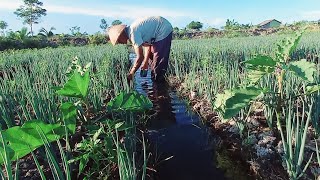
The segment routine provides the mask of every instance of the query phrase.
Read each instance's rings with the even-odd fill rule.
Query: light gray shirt
[[[166,38],[173,30],[172,26],[169,21],[162,17],[158,16],[153,16],[144,18],[134,21],[128,28],[128,35],[133,45],[133,46],[138,47],[142,45],[144,43],[149,43],[151,44],[153,39],[155,43],[156,42],[160,41]]]

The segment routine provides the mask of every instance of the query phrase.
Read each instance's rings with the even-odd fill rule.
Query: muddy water
[[[156,167],[155,179],[164,180],[198,180],[225,179],[224,174],[215,166],[213,149],[215,141],[215,139],[202,124],[198,116],[188,111],[186,103],[179,99],[176,92],[169,87],[167,83],[153,83],[150,76],[150,72],[148,72],[147,77],[140,77],[140,73],[138,69],[135,78],[135,87],[137,91],[149,97],[153,103],[154,106],[151,115],[151,120],[149,120],[147,124],[148,132],[148,138],[151,144],[155,149],[153,153],[155,160]],[[134,58],[134,54],[129,57]]]

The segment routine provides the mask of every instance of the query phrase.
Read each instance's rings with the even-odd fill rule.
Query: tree
[[[191,22],[187,25],[188,30],[189,29],[195,30],[199,30],[203,27],[203,23],[202,23],[198,21],[197,22],[193,21]]]
[[[12,32],[14,31],[9,32],[9,38],[16,40],[20,40],[22,41],[28,38],[29,33],[27,28],[25,27],[23,27],[20,31]]]
[[[2,34],[4,35],[4,31],[8,26],[7,22],[4,21],[0,21],[0,25],[1,33]]]
[[[119,20],[114,20],[112,23],[112,27],[114,25],[119,25],[123,23]]]
[[[101,28],[104,32],[108,27],[108,25],[105,19],[101,19],[100,29]]]
[[[38,34],[39,35],[47,38],[50,37],[54,36],[54,35],[53,31],[56,30],[54,27],[52,27],[48,30],[44,29],[46,28],[41,28]]]
[[[13,13],[15,14],[23,20],[23,24],[27,24],[30,26],[31,32],[32,37],[33,35],[33,24],[38,24],[41,17],[42,16],[46,16],[46,9],[44,9],[42,8],[43,4],[42,2],[39,2],[39,0],[24,0],[24,5],[20,6],[20,8],[16,9],[17,10]]]
[[[78,26],[74,26],[70,28],[71,34],[71,35],[75,36],[79,36],[81,34],[80,31],[80,27]]]
[[[223,28],[223,29],[228,30],[237,30],[244,29],[248,29],[252,27],[252,24],[241,24],[236,21],[233,18],[232,22],[230,19],[227,19],[226,24]]]
[[[80,31],[80,27],[78,26],[74,26],[69,29],[71,31],[71,35],[77,37],[85,36],[88,35],[87,32],[85,32],[81,33]]]
[[[173,30],[174,33],[178,33],[180,29],[178,27],[174,27]]]

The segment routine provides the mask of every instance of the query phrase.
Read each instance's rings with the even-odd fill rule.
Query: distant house
[[[281,22],[275,19],[270,19],[272,20],[267,20],[262,22],[259,24],[258,25],[259,28],[275,28],[280,26],[281,24]]]

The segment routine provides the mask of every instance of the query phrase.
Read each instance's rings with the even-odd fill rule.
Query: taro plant
[[[302,165],[304,157],[304,149],[306,140],[306,136],[311,116],[313,103],[313,98],[305,108],[305,102],[309,100],[307,97],[311,94],[319,91],[319,85],[314,82],[314,75],[316,71],[315,64],[304,59],[296,61],[291,60],[290,56],[296,48],[303,33],[298,33],[295,37],[282,40],[277,46],[277,50],[274,58],[269,56],[259,55],[251,59],[244,62],[248,68],[247,83],[244,87],[233,88],[229,90],[225,90],[224,93],[216,95],[216,99],[214,103],[214,107],[224,121],[232,118],[238,114],[240,110],[251,104],[254,101],[262,100],[266,104],[273,109],[269,112],[275,112],[275,116],[277,127],[280,133],[283,144],[284,154],[284,159],[286,163],[286,168],[289,175],[290,179],[297,179],[301,177],[309,164],[308,162],[304,167]],[[287,82],[290,77],[298,77],[297,85],[303,86],[298,94],[291,91],[286,85]],[[275,83],[275,88],[270,89],[266,87],[259,86],[259,82],[270,75]],[[291,104],[302,105],[301,109],[295,107]],[[271,119],[274,117],[268,117]]]
[[[68,162],[74,162],[79,161],[79,171],[78,176],[82,173],[89,179],[95,177],[104,178],[108,178],[112,165],[116,163],[118,166],[120,179],[137,179],[137,174],[136,169],[138,165],[136,163],[137,158],[136,145],[137,140],[135,127],[136,123],[136,120],[133,113],[142,112],[152,107],[151,101],[146,97],[134,91],[129,93],[123,92],[119,94],[107,104],[107,111],[112,114],[112,120],[98,120],[99,125],[88,125],[86,126],[89,131],[90,136],[88,139],[84,139],[76,145],[76,150],[81,154]],[[143,158],[142,173],[141,177],[144,178],[146,174],[146,156],[144,153]],[[88,165],[91,160],[94,164],[89,167]],[[143,146],[145,152],[144,141]]]
[[[125,93],[127,92],[121,92],[117,97],[110,101],[107,105],[107,110],[113,114],[113,118],[117,118],[114,113],[120,114],[120,118],[124,120],[123,124],[125,124],[125,138],[119,136],[121,122],[115,125],[119,128],[115,128],[116,136],[112,136],[116,146],[117,156],[119,171],[120,179],[137,179],[138,177],[136,170],[141,164],[136,164],[137,159],[138,160],[136,147],[137,145],[137,136],[136,129],[135,114],[139,112],[143,112],[149,109],[153,106],[152,102],[146,97],[140,94],[136,91]],[[146,166],[147,162],[146,153],[146,149],[143,134],[142,135],[142,144],[143,148],[142,163],[142,173],[141,175],[142,179],[145,179],[146,173]],[[119,143],[121,142],[119,138],[123,138],[125,142]]]
[[[52,176],[61,178],[62,174],[57,163],[52,154],[49,147],[51,142],[57,141],[58,145],[61,146],[58,140],[66,136],[67,147],[68,149],[68,132],[74,134],[75,132],[77,113],[77,107],[80,103],[65,102],[61,104],[60,109],[62,113],[62,123],[48,124],[41,120],[32,120],[28,121],[21,126],[15,126],[7,129],[0,132],[1,136],[2,144],[0,144],[0,163],[5,165],[5,169],[7,173],[7,178],[12,179],[11,166],[10,168],[11,161],[15,161],[32,152],[32,154],[38,169],[40,169],[38,162],[33,153],[34,150],[44,145],[49,162],[55,170]],[[63,87],[58,88],[57,94],[69,97],[75,97],[83,100],[86,98],[89,84],[89,71],[84,72],[82,68],[73,71],[73,73]],[[59,147],[61,155],[64,155],[63,148]],[[64,162],[65,169],[68,169],[68,165]],[[70,174],[66,174],[67,179],[70,179]],[[41,176],[43,179],[43,172],[39,170]],[[61,172],[55,175],[56,172]]]
[[[71,133],[75,133],[76,118],[77,111],[86,122],[86,118],[85,114],[88,115],[89,111],[88,103],[87,102],[87,98],[90,80],[89,69],[91,63],[89,63],[84,67],[80,66],[76,57],[72,62],[72,66],[68,68],[67,75],[69,78],[67,82],[65,83],[63,87],[58,87],[56,93],[59,95],[71,98],[76,98],[79,100],[74,103],[68,102],[62,103],[60,107],[63,115],[63,119],[66,126]],[[87,113],[85,113],[82,107],[82,104],[84,104],[86,108]]]

